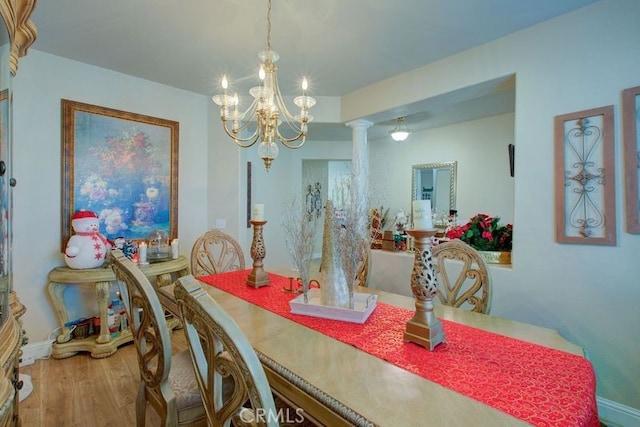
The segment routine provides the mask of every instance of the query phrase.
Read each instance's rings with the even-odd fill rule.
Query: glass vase
[[[327,263],[321,274],[321,301],[322,305],[344,308],[348,308],[350,304],[350,297],[348,288],[344,273],[339,265],[335,265],[334,263]]]

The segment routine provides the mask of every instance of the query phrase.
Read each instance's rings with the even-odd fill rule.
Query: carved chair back
[[[136,426],[145,426],[146,407],[148,402],[160,416],[163,426],[191,425],[206,426],[205,412],[189,355],[187,350],[172,357],[170,336],[163,309],[152,285],[139,268],[120,251],[114,251],[112,268],[120,284],[120,290],[134,340],[141,380],[136,402]]]
[[[361,264],[357,272],[355,280],[355,284],[359,286],[367,287],[369,282],[369,278],[368,276],[370,268],[370,249],[365,251],[363,259]]]
[[[488,314],[490,310],[491,298],[491,291],[490,276],[484,261],[476,250],[460,240],[452,240],[434,246],[432,252],[434,267],[438,284],[438,297],[443,304],[455,307],[467,308],[473,311]]]
[[[201,284],[190,274],[179,279],[175,284],[174,293],[183,322],[184,330],[191,352],[192,359],[210,425],[219,426],[232,424],[239,425],[274,426],[278,425],[278,415],[270,387],[261,363],[244,333],[232,318],[202,289]]]
[[[197,277],[225,272],[245,269],[245,258],[239,243],[231,236],[217,229],[212,229],[207,232],[198,238],[192,247],[191,256],[191,274]]]

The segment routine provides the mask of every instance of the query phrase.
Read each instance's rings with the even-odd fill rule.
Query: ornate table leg
[[[56,342],[61,343],[68,342],[71,338],[71,329],[66,326],[68,319],[68,315],[64,301],[64,295],[66,288],[66,284],[53,282],[49,282],[47,289],[59,324],[61,329],[60,334],[56,337]]]
[[[155,285],[156,283],[156,291],[162,287],[171,286],[175,282],[173,278],[174,275],[170,272],[162,274],[159,274],[156,278]],[[169,330],[171,331],[182,328],[182,323],[179,318],[169,311],[165,310],[165,316]],[[189,274],[189,269],[184,269],[176,272],[176,279],[185,276]]]
[[[171,285],[173,282],[173,278],[171,273],[166,273],[162,274],[159,274],[156,278],[156,292],[159,288]]]
[[[95,285],[95,292],[97,304],[99,310],[100,324],[100,334],[95,341],[99,344],[106,343],[111,340],[108,321],[108,300],[110,288],[110,282],[97,282]]]
[[[413,270],[411,276],[411,287],[416,300],[416,311],[412,319],[408,320],[403,340],[416,343],[432,351],[436,345],[445,342],[444,333],[442,323],[438,320],[433,312],[433,299],[437,291],[437,284],[431,256],[431,245],[430,238],[437,232],[434,230],[406,230],[409,234],[415,238],[415,258]]]
[[[247,279],[247,285],[257,288],[267,285],[270,283],[269,277],[263,269],[263,260],[266,256],[266,251],[262,234],[262,228],[267,221],[250,220],[253,227],[253,239],[250,252],[253,260],[253,269]]]

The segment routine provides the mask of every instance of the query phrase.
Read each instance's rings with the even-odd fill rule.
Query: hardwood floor
[[[19,411],[23,427],[82,427],[135,426],[135,401],[139,384],[139,374],[134,344],[130,343],[119,347],[117,352],[109,357],[101,359],[92,358],[88,352],[81,352],[74,356],[64,359],[38,359],[34,364],[20,368],[20,372],[31,376],[33,387],[32,393],[20,403]],[[174,353],[188,349],[182,329],[173,330],[171,337]],[[149,427],[159,425],[160,419],[151,407],[147,407],[146,423]],[[319,279],[320,258],[312,261],[311,278]]]
[[[33,392],[19,404],[20,418],[24,427],[38,427],[135,426],[135,400],[139,384],[139,376],[135,348],[131,343],[119,347],[118,351],[110,357],[102,359],[93,359],[88,352],[82,352],[72,357],[64,359],[38,359],[34,364],[20,368],[21,373],[32,376]],[[177,330],[172,333],[172,344],[174,352],[184,350],[187,346],[182,330]],[[160,420],[152,408],[147,407],[147,426],[159,425]]]

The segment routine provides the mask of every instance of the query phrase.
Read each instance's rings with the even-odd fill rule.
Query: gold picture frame
[[[554,120],[555,158],[555,224],[556,242],[563,243],[610,245],[616,245],[615,177],[614,164],[614,130],[613,105],[556,116]]]
[[[68,100],[62,98],[62,191],[61,214],[61,246],[63,250],[72,233],[71,219],[75,212],[82,209],[93,211],[100,218],[100,231],[109,241],[119,237],[134,241],[146,240],[151,233],[158,230],[166,231],[170,239],[177,238],[178,228],[178,158],[179,122]]]

